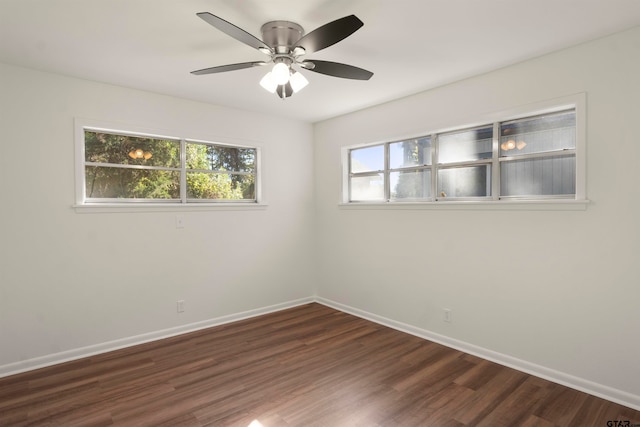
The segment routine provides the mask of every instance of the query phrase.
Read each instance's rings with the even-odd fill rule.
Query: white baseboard
[[[507,355],[442,335],[349,306],[321,297],[315,297],[315,301],[319,303],[335,309],[421,338],[441,344],[446,346],[526,373],[535,376],[605,399],[636,410],[640,410],[640,396],[558,371]]]
[[[314,302],[313,296],[301,299],[215,318],[207,320],[134,336],[48,355],[0,366],[0,378],[32,370],[112,351],[145,343],[183,334],[232,322],[262,315]]]
[[[426,330],[320,297],[309,297],[256,309],[180,326],[98,344],[44,356],[0,366],[0,378],[11,375],[128,347],[224,324],[283,310],[312,302],[316,302],[346,313],[428,340],[435,342],[532,375],[617,403],[640,411],[640,396],[574,376],[507,355]]]

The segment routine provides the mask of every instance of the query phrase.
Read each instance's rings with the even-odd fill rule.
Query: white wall
[[[112,341],[120,343],[129,338],[311,297],[315,280],[313,255],[312,126],[306,124],[29,70],[0,64],[0,336],[0,373],[32,366],[34,360],[55,361],[58,356],[75,355]],[[128,125],[153,129],[160,134],[261,145],[265,164],[264,190],[268,207],[260,211],[182,211],[186,228],[178,230],[175,224],[176,212],[114,213],[77,213],[74,209],[74,121],[76,117],[119,123],[125,130]],[[186,312],[176,313],[176,300],[186,300]]]
[[[593,389],[640,407],[640,190],[640,142],[637,135],[640,110],[640,27],[635,29],[380,106],[315,124],[315,178],[320,261],[318,297],[358,310],[494,352],[513,359],[546,368]],[[341,146],[385,141],[475,122],[484,115],[582,92],[587,96],[587,197],[593,202],[583,211],[427,210],[357,210],[340,207]],[[453,309],[453,323],[442,322],[442,308]]]
[[[0,372],[32,365],[34,360],[77,352],[169,329],[307,298],[314,294],[329,301],[531,363],[589,382],[598,390],[640,406],[640,352],[638,304],[640,300],[639,159],[636,124],[640,115],[640,28],[377,107],[317,124],[313,135],[310,125],[0,64]],[[340,208],[340,148],[352,144],[382,141],[475,121],[485,114],[582,92],[587,93],[587,195],[592,202],[585,211],[355,210]],[[74,209],[74,117],[115,122],[208,139],[225,138],[264,146],[267,210],[184,212],[186,228],[175,230],[175,212],[78,214]],[[453,309],[453,324],[441,322],[442,307]],[[177,299],[187,300],[187,311],[179,316],[174,309]],[[137,259],[152,264],[148,269],[132,268]]]

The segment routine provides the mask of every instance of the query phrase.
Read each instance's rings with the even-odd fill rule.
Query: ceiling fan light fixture
[[[288,65],[282,62],[277,62],[274,66],[271,72],[272,77],[275,82],[279,85],[284,85],[289,81],[290,77],[290,69]]]
[[[148,160],[152,157],[152,153],[148,151],[144,151],[143,149],[138,148],[132,150],[128,153],[129,157],[130,157],[135,160],[140,159]]]
[[[292,73],[289,82],[291,86],[294,93],[298,92],[308,85],[308,81],[302,74],[298,72],[292,71]]]
[[[264,89],[271,93],[275,93],[278,84],[274,79],[272,73],[273,72],[269,72],[261,79],[260,84]]]
[[[280,99],[285,99],[307,86],[309,81],[292,67],[297,66],[323,75],[355,80],[367,80],[374,76],[372,72],[346,64],[316,60],[301,60],[301,56],[322,50],[339,42],[352,34],[365,24],[354,15],[346,16],[323,25],[306,34],[301,26],[293,22],[280,20],[267,22],[261,27],[262,40],[223,19],[208,12],[201,12],[196,15],[212,26],[235,39],[269,56],[271,60],[238,63],[211,67],[190,72],[195,75],[211,74],[244,69],[273,63],[273,68],[260,81],[260,85],[270,93],[276,93]],[[139,158],[137,153],[132,150],[131,157]]]

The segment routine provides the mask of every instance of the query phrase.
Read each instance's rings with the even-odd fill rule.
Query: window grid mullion
[[[432,199],[434,201],[438,201],[439,199],[437,191],[438,187],[438,180],[439,158],[439,134],[433,134],[432,137],[433,144],[432,145]]]
[[[253,176],[255,174],[253,172],[241,171],[231,171],[221,170],[201,169],[186,169],[187,172],[198,173],[222,174],[235,175],[249,176]]]
[[[385,143],[384,148],[384,195],[385,201],[389,202],[391,201],[390,192],[391,192],[390,187],[390,143]]]
[[[390,167],[389,172],[395,172],[414,171],[419,171],[429,169],[432,167],[429,165],[413,165],[415,166],[410,166],[398,168],[391,168]]]
[[[180,182],[180,195],[181,203],[186,204],[187,202],[187,190],[186,167],[186,140],[181,138],[180,145],[180,165],[181,169]]]
[[[481,165],[491,165],[493,161],[492,159],[480,159],[478,160],[472,160],[460,162],[444,163],[438,164],[438,168],[445,169],[456,168],[467,167]]]
[[[148,170],[171,171],[180,171],[180,168],[176,167],[151,166],[136,165],[122,164],[113,163],[91,162],[86,162],[85,160],[84,166],[104,167],[111,168],[127,169]]]
[[[500,157],[499,160],[501,162],[508,161],[512,161],[532,159],[541,158],[551,157],[576,156],[576,149],[562,149],[564,150],[546,151],[540,152],[520,155],[516,156],[508,156]]]
[[[352,167],[351,154],[352,150],[348,150],[347,153],[347,165],[348,169],[347,190],[347,201],[351,203],[352,197],[352,176],[353,178]]]
[[[493,200],[496,201],[500,199],[500,185],[501,181],[499,159],[500,130],[500,123],[497,122],[493,124],[492,156],[492,176],[491,195]]]
[[[436,148],[437,134],[433,133],[430,137],[431,141],[432,141],[430,149],[431,153],[431,168],[430,172],[431,174],[431,201],[434,202],[436,201],[437,182],[436,178],[437,172],[437,161]]]

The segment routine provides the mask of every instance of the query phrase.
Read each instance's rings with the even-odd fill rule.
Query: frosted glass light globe
[[[293,72],[291,75],[290,80],[290,84],[294,93],[296,93],[308,85],[308,80],[299,72]]]
[[[273,78],[272,72],[269,72],[261,79],[260,84],[264,89],[271,93],[275,93],[276,90],[278,85]]]
[[[282,85],[286,84],[289,80],[289,75],[290,73],[289,68],[286,64],[282,63],[278,63],[273,66],[272,72],[272,76],[274,80],[278,85]]]

